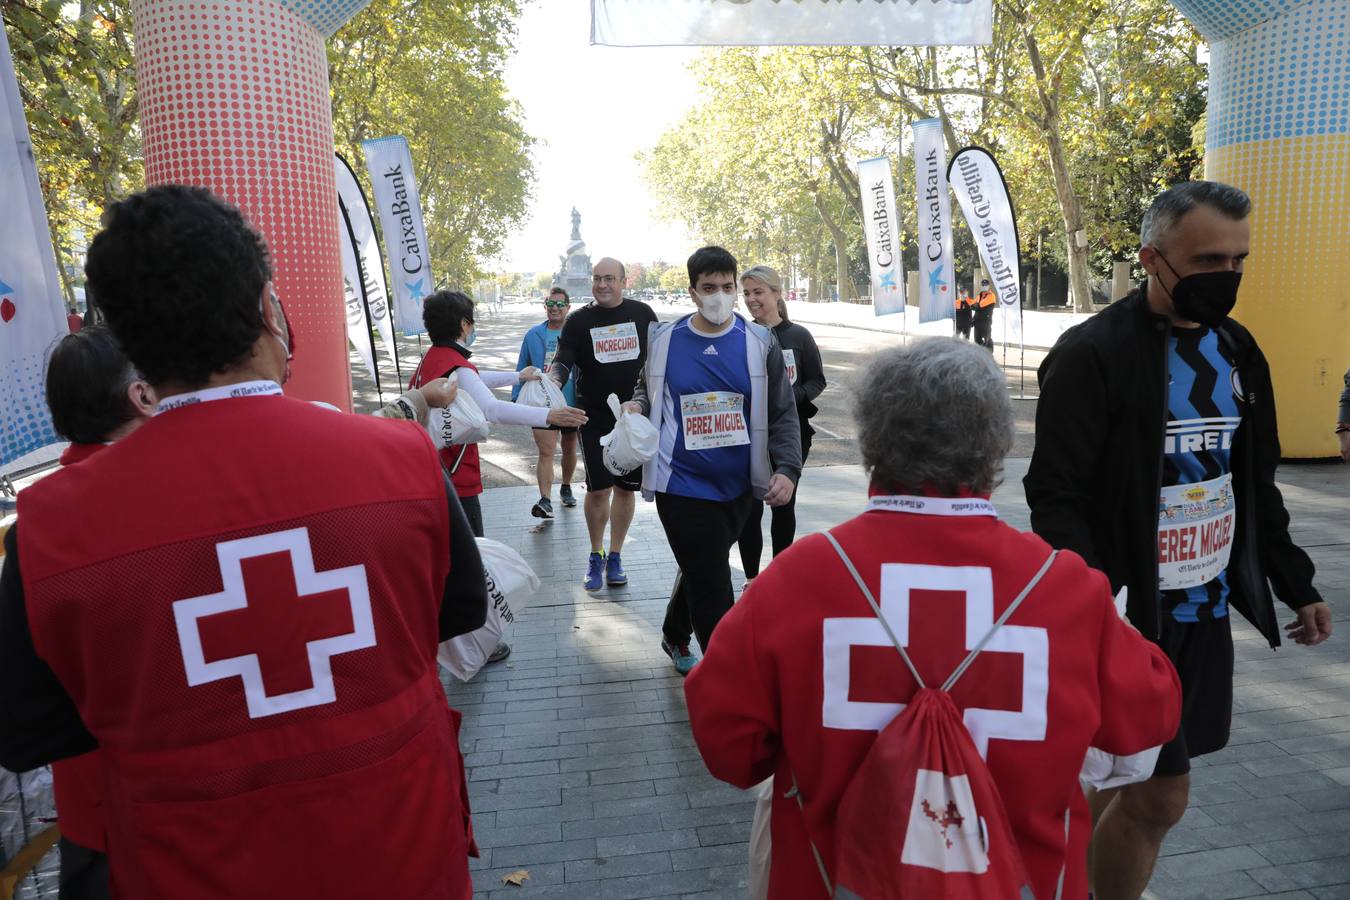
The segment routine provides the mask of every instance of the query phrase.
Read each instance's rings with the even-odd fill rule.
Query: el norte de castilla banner
[[[383,233],[391,288],[397,324],[406,336],[414,336],[425,332],[422,320],[422,299],[434,290],[427,240],[409,146],[403,136],[391,136],[362,142],[377,211]]]
[[[883,156],[858,162],[859,183],[864,213],[863,219],[871,280],[871,292],[875,316],[897,313],[905,313],[906,305],[905,281],[901,253],[901,226],[898,218],[891,164],[888,157]]]
[[[591,43],[618,46],[715,45],[853,45],[870,46],[917,45],[943,46],[988,44],[992,41],[993,0],[835,0],[829,3],[818,0],[591,0],[592,18]]]
[[[946,165],[946,149],[941,119],[926,119],[913,124],[915,167],[920,323],[954,318],[955,283],[950,201]]]
[[[59,443],[45,399],[45,367],[51,348],[68,330],[48,224],[40,190],[34,158],[5,29],[0,29],[0,198],[5,212],[0,217],[0,466],[0,471],[46,461],[51,454],[38,452]]]
[[[341,243],[348,330],[349,338],[361,356],[379,388],[379,376],[370,335],[370,325],[374,324],[387,351],[393,359],[398,371],[398,361],[384,272],[370,209],[355,174],[342,156],[336,153],[334,162],[339,205],[339,234]]]
[[[957,152],[948,168],[947,177],[959,203],[997,297],[1004,319],[1016,339],[1021,340],[1021,298],[1020,247],[1015,212],[1001,169],[988,151],[978,147],[969,147]]]

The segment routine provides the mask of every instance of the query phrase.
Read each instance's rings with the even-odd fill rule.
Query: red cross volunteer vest
[[[60,830],[63,837],[80,846],[102,852],[106,851],[105,828],[102,806],[102,755],[96,750],[78,756],[58,761],[52,764],[54,794]],[[100,443],[90,444],[73,443],[61,454],[60,463],[63,467],[83,461],[103,449],[105,445]]]
[[[479,449],[476,443],[445,447],[440,452],[442,462],[449,473],[457,493],[461,497],[476,496],[483,492],[480,469]],[[409,389],[418,388],[430,381],[447,375],[450,371],[463,367],[478,372],[477,368],[464,356],[452,347],[433,346],[426,353],[410,381]]]
[[[78,707],[103,756],[109,856],[114,895],[125,898],[313,898],[373,896],[467,900],[469,829],[455,713],[448,708],[436,671],[439,608],[449,564],[449,524],[443,476],[426,433],[405,423],[340,414],[281,396],[275,383],[255,382],[164,399],[155,419],[96,456],[22,492],[19,549],[33,642]]]

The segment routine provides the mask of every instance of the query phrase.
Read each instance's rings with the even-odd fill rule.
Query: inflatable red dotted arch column
[[[333,137],[325,39],[369,0],[330,2],[299,0],[136,0],[133,4],[142,138],[147,184],[181,183],[206,187],[238,207],[266,239],[272,253],[276,287],[295,335],[296,355],[286,393],[303,399],[322,400],[346,410],[352,409],[333,160]]]

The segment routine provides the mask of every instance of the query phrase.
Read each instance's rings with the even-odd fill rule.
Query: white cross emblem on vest
[[[1040,627],[1005,625],[997,631],[982,653],[1010,653],[1022,656],[1022,693],[1020,710],[966,708],[963,719],[981,756],[986,757],[989,740],[1044,741],[1046,732],[1048,685],[1048,632]],[[972,650],[994,625],[992,571],[983,567],[955,567],[890,563],[882,565],[879,606],[898,641],[909,650],[911,591],[922,590],[960,593],[965,596],[965,649]],[[851,648],[859,646],[895,648],[880,622],[871,615],[859,618],[830,618],[823,622],[823,724],[825,728],[880,731],[904,709],[906,704],[850,700]],[[949,673],[925,673],[926,677],[945,679]],[[922,648],[910,654],[922,659]]]
[[[365,568],[362,564],[316,573],[307,528],[303,527],[216,544],[223,588],[221,592],[177,601],[172,604],[189,687],[238,676],[242,680],[250,719],[336,702],[336,689],[331,670],[333,656],[377,645]],[[289,688],[268,693],[268,680],[275,680]]]

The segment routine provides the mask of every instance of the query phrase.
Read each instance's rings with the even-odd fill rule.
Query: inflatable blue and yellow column
[[[1324,458],[1338,454],[1333,430],[1342,374],[1350,363],[1350,0],[1172,0],[1211,44],[1205,176],[1243,189],[1253,197],[1253,244],[1235,316],[1254,333],[1271,364],[1279,409],[1283,455],[1288,458]]]

